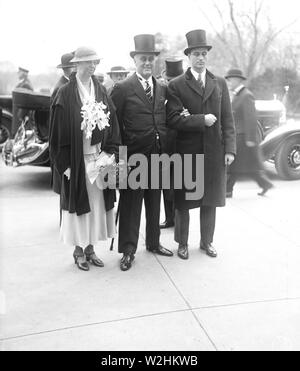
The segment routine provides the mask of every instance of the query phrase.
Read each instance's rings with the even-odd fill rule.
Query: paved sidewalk
[[[72,261],[72,249],[61,245],[58,236],[58,198],[48,189],[49,173],[48,169],[32,168],[7,169],[0,164],[0,219],[1,225],[0,248],[0,350],[94,350],[99,351],[128,350],[192,351],[239,350],[300,350],[300,240],[299,236],[300,182],[286,182],[275,179],[276,189],[264,198],[258,198],[256,184],[246,181],[238,184],[235,198],[228,202],[227,208],[219,209],[215,244],[219,252],[219,258],[214,260],[199,251],[199,211],[192,211],[192,231],[190,241],[190,261],[182,261],[176,255],[172,258],[157,257],[145,251],[144,240],[144,224],[141,229],[139,250],[132,270],[123,274],[119,269],[119,254],[109,251],[109,242],[96,247],[96,251],[106,263],[105,269],[92,267],[90,272],[80,272]],[[167,230],[162,233],[162,244],[176,252],[176,245],[173,241],[173,230]]]

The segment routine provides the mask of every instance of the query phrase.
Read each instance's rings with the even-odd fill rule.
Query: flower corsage
[[[81,124],[81,130],[85,132],[86,139],[90,139],[95,128],[98,127],[100,131],[104,130],[105,128],[110,126],[109,121],[110,117],[110,113],[107,109],[107,106],[102,102],[88,101],[84,103],[81,109],[81,113],[83,120]]]

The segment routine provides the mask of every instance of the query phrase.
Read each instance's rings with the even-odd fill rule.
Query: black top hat
[[[106,73],[111,76],[112,74],[117,73],[128,74],[131,72],[127,70],[122,66],[114,66],[116,67],[112,67],[111,69],[112,70]]]
[[[213,46],[207,45],[206,35],[206,31],[204,30],[195,30],[190,32],[186,35],[186,36],[188,44],[188,48],[183,52],[188,56],[191,51],[192,50],[198,48],[205,48],[209,50],[211,50]]]
[[[135,55],[140,54],[153,54],[157,56],[161,53],[155,49],[155,39],[154,35],[144,34],[142,35],[138,35],[134,37],[135,47],[135,51],[132,51],[129,55],[133,58]]]
[[[169,59],[168,59],[165,61],[166,65],[166,70],[164,71],[163,72],[164,77],[167,79],[172,79],[177,77],[183,74],[184,73],[183,66],[183,60]]]
[[[233,69],[229,70],[225,78],[227,79],[232,77],[239,78],[243,80],[247,80],[248,79],[244,76],[242,71],[238,69]]]
[[[57,68],[69,68],[74,67],[74,64],[70,62],[74,57],[74,53],[75,55],[74,51],[73,53],[67,53],[63,55],[62,54],[61,60],[61,64],[58,65]]]

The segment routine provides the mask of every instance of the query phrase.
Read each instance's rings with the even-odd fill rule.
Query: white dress
[[[87,214],[79,216],[76,214],[71,214],[67,211],[63,210],[60,232],[61,239],[64,244],[85,248],[89,245],[94,245],[100,241],[105,241],[109,238],[113,238],[116,236],[115,215],[114,210],[106,211],[103,191],[99,187],[101,180],[99,179],[92,184],[86,174],[86,185],[91,211]],[[86,139],[85,133],[83,136],[83,150],[86,169],[88,162],[94,160],[99,154],[101,150],[101,144],[99,145],[91,146],[91,139]],[[87,94],[86,90],[82,93],[83,86],[80,86],[80,81],[78,84],[78,88],[81,99],[86,98]],[[90,97],[90,99],[95,99],[95,95],[92,82],[91,81],[92,87]]]

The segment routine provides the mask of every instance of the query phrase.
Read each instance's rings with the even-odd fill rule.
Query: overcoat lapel
[[[215,77],[209,73],[206,73],[206,80],[205,91],[203,103],[204,103],[209,99],[217,85],[217,81]]]
[[[145,92],[142,86],[142,85],[139,80],[137,75],[135,73],[132,78],[132,82],[134,89],[134,90],[136,94],[144,103],[152,108],[152,107],[151,103],[147,97]]]
[[[160,84],[154,79],[154,94],[155,98],[153,99],[155,99],[154,108],[157,108],[160,102],[162,92],[162,88]]]
[[[191,89],[195,91],[196,93],[202,97],[203,97],[203,92],[199,84],[194,77],[189,69],[186,73],[186,79],[187,83]]]

